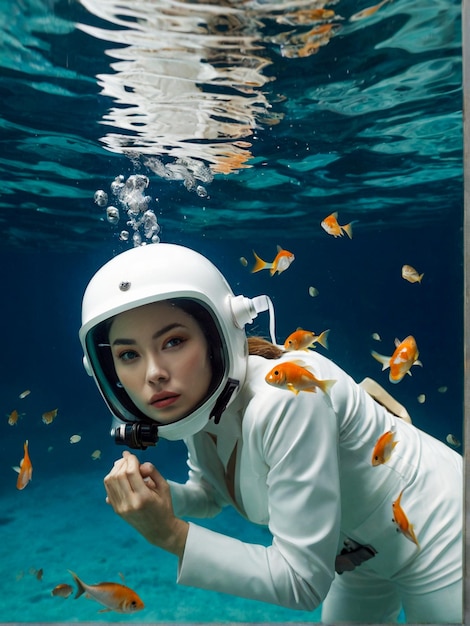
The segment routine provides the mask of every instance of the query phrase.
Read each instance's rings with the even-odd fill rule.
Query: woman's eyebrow
[[[161,336],[175,328],[187,328],[181,323],[175,322],[169,324],[155,332],[152,336],[152,339],[157,339]],[[112,342],[111,346],[126,345],[133,345],[137,342],[133,339],[127,338],[117,338]]]

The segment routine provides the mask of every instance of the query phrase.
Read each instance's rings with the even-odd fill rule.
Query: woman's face
[[[117,315],[110,326],[109,338],[115,369],[120,382],[136,406],[146,415],[154,420],[164,424],[176,421],[192,411],[204,398],[208,391],[212,376],[208,345],[204,335],[194,318],[179,308],[166,302],[158,302],[149,304]]]

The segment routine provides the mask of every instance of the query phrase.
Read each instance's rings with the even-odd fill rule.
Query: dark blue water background
[[[251,296],[267,292],[275,304],[278,342],[299,326],[318,332],[331,328],[328,355],[358,380],[370,375],[406,406],[416,426],[444,441],[449,432],[462,441],[463,405],[463,215],[460,9],[457,2],[390,2],[367,21],[349,22],[316,54],[306,58],[282,58],[278,46],[265,41],[260,53],[272,62],[263,72],[274,79],[262,88],[270,104],[252,130],[250,167],[215,177],[202,198],[179,182],[154,177],[136,156],[109,152],[102,140],[108,131],[101,122],[115,102],[102,92],[95,75],[111,74],[109,44],[74,27],[74,22],[118,30],[74,2],[16,1],[2,4],[0,115],[2,130],[0,217],[1,230],[2,343],[0,449],[2,466],[0,527],[1,619],[5,621],[316,621],[318,616],[209,593],[176,588],[174,558],[151,548],[105,506],[102,479],[120,451],[109,437],[110,418],[94,384],[83,371],[78,337],[81,297],[91,275],[109,258],[128,247],[92,200],[95,189],[106,189],[117,174],[146,173],[164,241],[188,245],[207,255],[224,273],[236,292]],[[147,609],[134,617],[96,613],[96,603],[51,598],[50,591],[57,583],[71,581],[66,569],[73,569],[87,582],[118,579],[118,573],[144,597]],[[413,367],[412,376],[393,386],[370,351],[391,355],[395,339],[411,334],[416,337],[423,367]],[[140,456],[152,460],[167,478],[185,480],[184,450],[181,444],[164,442]],[[250,273],[253,249],[268,261],[275,257],[277,243],[295,253],[295,263],[280,276]],[[270,543],[268,531],[250,526],[228,512],[212,523],[217,529],[253,542]],[[19,465],[24,439],[29,439],[35,478],[23,492],[16,491],[12,466]],[[330,237],[320,228],[320,220],[336,209],[343,224],[355,219],[353,239]],[[400,277],[404,262],[425,273],[422,284],[410,284]],[[369,4],[346,1],[333,7],[346,18]],[[58,407],[58,418],[49,427],[41,422],[42,413]],[[267,320],[261,315],[249,331],[267,335]],[[14,408],[24,414],[16,426],[9,426],[6,417]],[[281,29],[267,20],[263,27],[274,36]],[[96,448],[103,452],[100,461],[90,459]],[[30,572],[44,568],[42,582]],[[279,116],[275,125],[266,121],[268,114]],[[318,288],[318,297],[308,295],[310,285]],[[18,395],[27,388],[32,393],[21,401]],[[78,444],[69,443],[73,434],[82,436]]]

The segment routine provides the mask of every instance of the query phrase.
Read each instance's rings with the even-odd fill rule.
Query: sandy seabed
[[[106,503],[102,481],[105,470],[101,467],[86,474],[68,474],[30,483],[23,491],[16,490],[13,479],[2,486],[0,518],[0,579],[3,585],[0,600],[0,619],[2,623],[15,622],[129,622],[139,623],[176,622],[319,622],[319,612],[299,612],[263,603],[176,585],[177,561],[175,557],[149,545],[137,532],[117,517]],[[78,599],[53,597],[50,591],[61,582],[76,586],[67,570],[74,570],[85,583],[92,584],[104,581],[122,582],[136,591],[144,602],[145,608],[136,614],[100,613],[101,605],[82,596]],[[248,524],[234,512],[226,511],[210,522],[210,527],[254,543],[269,543],[267,531]],[[42,568],[42,577],[36,574]]]

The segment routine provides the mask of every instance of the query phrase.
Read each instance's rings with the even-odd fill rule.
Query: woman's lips
[[[150,404],[155,408],[160,409],[165,408],[173,404],[179,398],[179,394],[161,394],[151,399]]]

